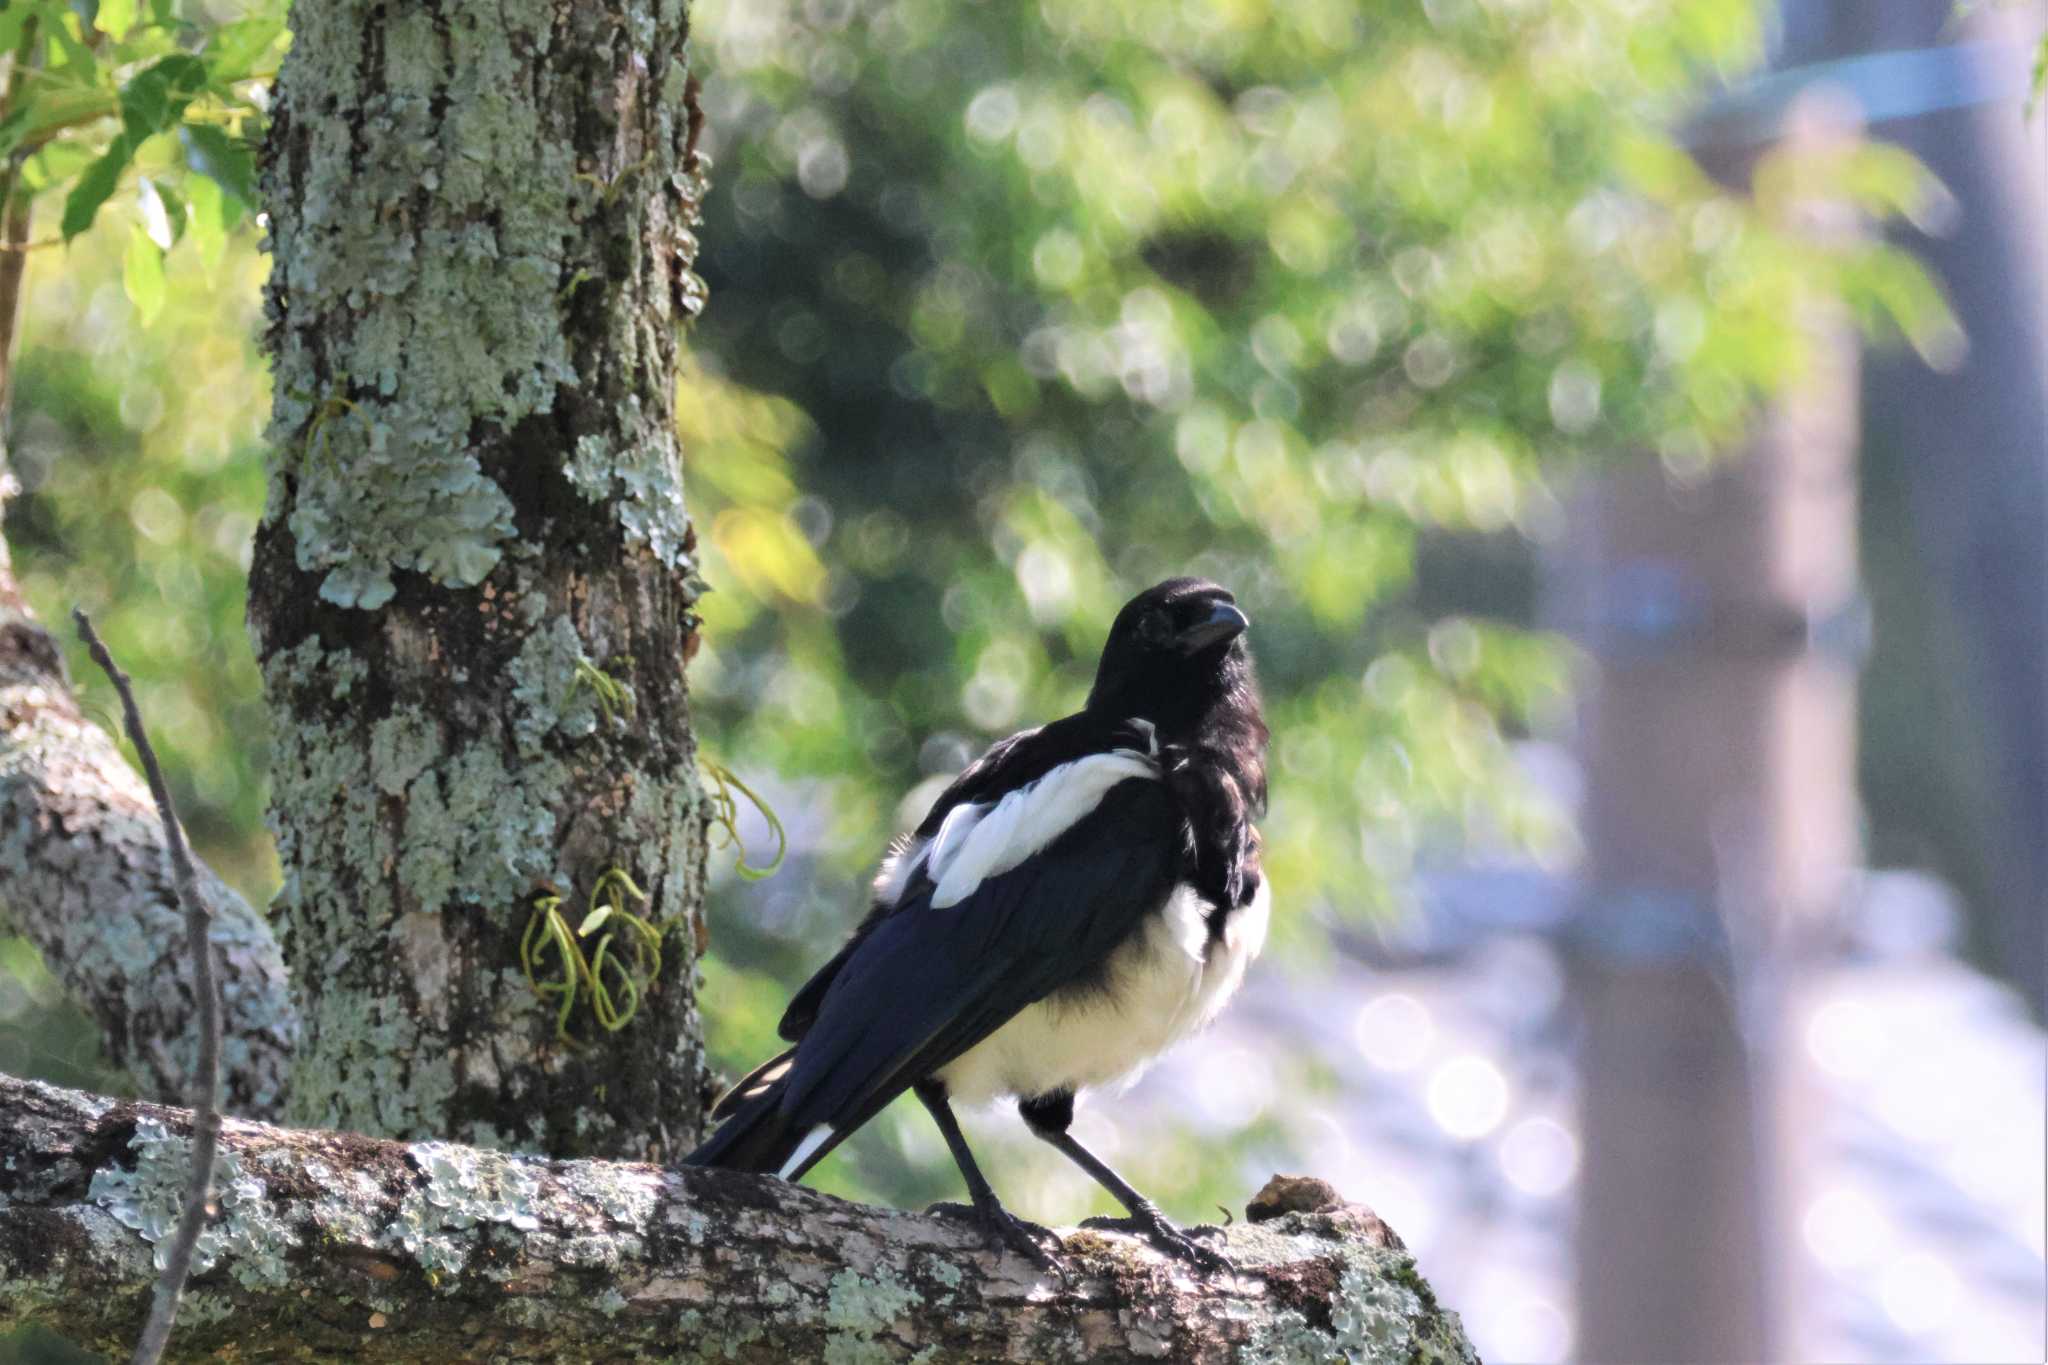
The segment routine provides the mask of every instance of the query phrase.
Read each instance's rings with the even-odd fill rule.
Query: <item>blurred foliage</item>
[[[134,194],[122,266],[126,292],[145,321],[154,317],[168,299],[164,255],[190,231],[197,253],[210,265],[220,261],[230,233],[255,206],[253,138],[261,137],[261,103],[285,37],[282,5],[262,1],[192,4],[174,0],[10,0],[0,8],[0,51],[9,57],[4,108],[0,108],[0,151],[19,175],[19,189],[34,199],[62,197],[57,229],[66,243],[91,228],[108,202]]]
[[[695,36],[716,170],[699,268],[714,289],[678,393],[689,488],[714,591],[691,675],[706,747],[760,789],[791,830],[790,867],[760,885],[723,872],[704,994],[715,1053],[734,1068],[768,1051],[785,993],[859,911],[858,880],[888,837],[990,738],[1078,705],[1110,614],[1129,593],[1168,573],[1203,572],[1233,586],[1250,613],[1276,739],[1269,864],[1285,898],[1278,955],[1310,971],[1327,929],[1391,907],[1412,862],[1521,849],[1560,863],[1573,854],[1569,829],[1517,779],[1511,741],[1563,715],[1572,661],[1529,625],[1526,545],[1556,532],[1558,480],[1589,460],[1652,455],[1686,480],[1739,437],[1760,395],[1801,375],[1800,316],[1828,298],[1938,346],[1944,317],[1925,279],[1902,258],[1854,240],[1813,241],[1779,226],[1806,196],[1842,195],[1875,211],[1910,210],[1931,190],[1912,163],[1846,146],[1765,167],[1758,203],[1715,187],[1673,139],[1688,107],[1758,58],[1758,19],[1747,0],[1409,0],[944,6],[935,0],[701,0]],[[241,624],[242,572],[262,492],[254,234],[214,234],[205,199],[238,197],[193,126],[251,132],[262,91],[216,59],[236,25],[275,22],[274,5],[27,5],[51,24],[34,53],[82,111],[26,159],[31,183],[78,216],[113,154],[122,160],[92,232],[32,258],[16,409],[14,545],[32,601],[48,620],[85,602],[132,673],[203,852],[260,899],[272,876],[259,832],[262,713]],[[1242,1194],[1248,1165],[1282,1160],[1269,1122],[1236,1133],[1132,1148],[1131,1176],[1187,1217]],[[935,1133],[921,1119],[866,1135],[818,1173],[826,1188],[907,1202],[959,1193]],[[1054,1219],[1101,1206],[1057,1156],[1003,1157],[1026,1211]],[[209,72],[190,103],[131,119],[138,81],[180,56]],[[137,237],[173,251],[155,280]]]
[[[9,0],[0,7],[0,53],[6,54],[0,140],[15,191],[34,204],[8,464],[24,495],[11,502],[7,530],[27,596],[46,621],[63,622],[72,603],[87,606],[131,672],[196,845],[216,868],[260,901],[273,881],[272,860],[261,830],[262,712],[255,670],[242,632],[243,578],[263,488],[258,438],[269,395],[255,340],[263,265],[254,250],[254,141],[284,35],[283,7],[268,0]],[[94,670],[72,668],[90,707],[106,708]]]
[[[66,648],[75,687],[109,733],[119,734],[115,698],[64,626],[73,603],[87,608],[121,664],[136,678],[139,700],[195,845],[214,867],[260,904],[275,885],[274,860],[262,825],[267,748],[260,682],[243,626],[246,568],[265,489],[259,439],[268,408],[268,379],[257,347],[263,262],[247,232],[210,269],[188,243],[172,254],[163,312],[142,327],[121,283],[126,234],[110,223],[61,251],[33,253],[28,271],[9,463],[24,492],[10,501],[6,532],[27,598]]]
[[[1387,909],[1417,858],[1486,857],[1513,846],[1560,864],[1574,853],[1568,828],[1517,779],[1510,741],[1564,710],[1571,660],[1520,611],[1490,619],[1490,601],[1525,600],[1448,543],[1540,540],[1558,528],[1558,481],[1590,460],[1652,454],[1683,481],[1740,438],[1761,394],[1798,381],[1806,362],[1799,321],[1825,299],[1936,350],[1952,338],[1938,295],[1911,262],[1876,245],[1793,230],[1806,201],[1836,197],[1876,213],[1917,212],[1939,192],[1909,158],[1843,145],[1766,159],[1750,201],[1712,183],[1672,133],[1705,92],[1758,60],[1759,16],[1740,0],[1655,9],[1628,0],[1091,4],[1073,0],[963,10],[923,0],[705,0],[695,11],[715,172],[700,269],[713,286],[680,419],[713,584],[693,685],[708,744],[743,768],[803,781],[814,806],[789,818],[807,869],[782,883],[720,892],[707,997],[716,1053],[736,1067],[773,1046],[774,1003],[854,914],[853,876],[990,737],[1071,710],[1084,694],[1107,619],[1128,593],[1172,572],[1200,571],[1231,585],[1248,608],[1276,737],[1268,864],[1287,901],[1278,950],[1304,970],[1330,927]],[[821,1178],[876,1181],[900,1198],[949,1186],[896,1157],[926,1143],[915,1122],[853,1146],[855,1175],[828,1163]],[[1168,1188],[1191,1211],[1238,1186],[1237,1144],[1217,1144]]]

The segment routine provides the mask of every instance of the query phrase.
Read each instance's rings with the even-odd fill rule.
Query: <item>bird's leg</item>
[[[1154,1203],[1142,1195],[1105,1162],[1081,1145],[1068,1131],[1073,1112],[1072,1093],[1059,1092],[1020,1103],[1019,1110],[1033,1134],[1063,1153],[1124,1205],[1137,1229],[1162,1251],[1211,1272],[1235,1273],[1235,1266],[1227,1257],[1201,1244],[1172,1223]]]
[[[928,1079],[912,1086],[938,1126],[968,1188],[974,1214],[991,1246],[1000,1253],[1005,1247],[1018,1251],[1044,1270],[1065,1276],[1056,1254],[1044,1244],[1059,1247],[1059,1239],[1050,1230],[1014,1216],[1003,1207],[975,1161],[949,1103],[943,1083]]]

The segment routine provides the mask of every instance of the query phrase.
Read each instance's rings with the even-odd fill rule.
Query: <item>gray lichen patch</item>
[[[319,1158],[310,1158],[304,1164],[304,1173],[323,1193],[312,1205],[309,1215],[316,1230],[326,1239],[351,1245],[372,1245],[375,1241],[379,1223],[373,1212],[381,1202],[381,1190],[375,1181],[361,1171],[341,1171]]]
[[[1324,1365],[1328,1361],[1367,1365],[1480,1365],[1455,1315],[1439,1308],[1408,1252],[1351,1243],[1335,1243],[1340,1271],[1327,1298],[1328,1325],[1312,1322],[1302,1313],[1286,1308],[1254,1321],[1239,1358],[1248,1365]],[[1324,1241],[1321,1249],[1327,1258],[1334,1244]],[[1280,1226],[1306,1221],[1290,1216]]]
[[[529,632],[508,669],[516,711],[512,718],[513,732],[523,754],[539,756],[549,735],[557,732],[573,738],[593,734],[608,705],[600,689],[616,689],[622,685],[603,673],[598,663],[589,657],[572,623],[560,617]],[[619,710],[629,704],[622,697]]]
[[[360,658],[349,652],[326,649],[317,636],[309,635],[290,647],[273,652],[263,663],[266,692],[323,696],[334,702],[344,702],[367,677],[367,668]]]
[[[372,725],[370,741],[370,776],[377,788],[387,795],[398,796],[441,755],[440,725],[424,709],[416,706],[402,706]]]
[[[309,1043],[300,1049],[294,1074],[294,1116],[313,1127],[347,1126],[384,1133],[414,1132],[441,1124],[456,1087],[451,1059],[429,1047],[434,1037],[424,1021],[386,993],[359,989],[327,991],[309,1002],[305,1019]]]
[[[324,989],[304,993],[305,1038],[296,1060],[293,1117],[303,1122],[395,1134],[442,1130],[457,1081],[449,1051],[436,1041],[446,1017],[450,965],[441,935],[419,921],[423,912],[438,915],[448,903],[514,905],[533,882],[551,872],[549,794],[509,775],[500,746],[471,741],[450,755],[441,717],[404,703],[360,731],[351,712],[332,714],[321,702],[349,696],[363,669],[346,649],[323,649],[312,636],[266,661],[266,682],[274,698],[303,699],[300,723],[279,732],[272,822],[288,874],[278,902],[297,935],[299,970],[316,961]],[[538,781],[560,780],[560,772],[520,774]],[[402,802],[403,824],[389,819],[392,802]]]
[[[320,596],[336,605],[375,608],[393,597],[395,571],[413,570],[450,587],[480,583],[516,534],[512,500],[485,470],[470,442],[478,421],[501,433],[552,407],[557,389],[576,383],[577,372],[554,300],[580,209],[573,148],[541,126],[542,111],[526,93],[530,53],[551,43],[556,13],[550,4],[457,2],[442,7],[442,22],[420,12],[377,21],[361,3],[322,6],[298,16],[286,92],[318,90],[361,112],[360,120],[305,118],[295,130],[311,144],[294,212],[276,215],[274,247],[301,307],[337,324],[317,337],[287,332],[278,359],[272,441],[280,466],[297,480],[290,518],[300,569],[321,575]],[[370,24],[382,30],[382,62],[363,65],[359,35]]]
[[[650,1227],[661,1191],[660,1176],[650,1167],[577,1163],[564,1169],[562,1192],[574,1204],[597,1213],[608,1227],[639,1238]]]
[[[674,145],[635,146],[623,136],[596,161],[562,133],[557,91],[533,79],[536,55],[560,52],[563,9],[544,0],[450,0],[435,12],[380,16],[367,0],[352,0],[302,14],[280,86],[287,99],[311,91],[360,116],[291,120],[304,154],[273,230],[280,287],[291,290],[294,316],[325,318],[328,327],[279,329],[272,442],[280,469],[295,481],[288,519],[300,570],[319,576],[320,598],[345,607],[378,608],[393,598],[396,572],[413,570],[446,587],[480,584],[517,542],[516,516],[494,449],[529,418],[544,416],[607,364],[571,335],[570,304],[601,268],[585,249],[588,221],[617,213],[623,193],[646,201],[650,186],[689,185],[661,225],[663,271],[689,282],[700,177],[687,172]],[[684,564],[686,536],[677,453],[662,404],[616,415],[611,436],[584,434],[565,468],[572,485],[613,513],[625,535],[673,568]],[[702,306],[701,284],[661,290],[652,319],[645,308],[615,310],[603,348],[624,370],[662,372],[666,343],[641,331],[664,328],[672,308]],[[618,114],[682,86],[684,66],[665,62],[658,89],[639,92],[616,74]],[[680,20],[654,4],[628,7],[627,26],[652,35]],[[364,63],[358,35],[372,26],[381,32],[380,62]]]
[[[832,1277],[823,1321],[828,1333],[823,1358],[828,1365],[869,1365],[903,1358],[902,1344],[892,1338],[884,1340],[905,1317],[923,1301],[918,1291],[885,1269],[869,1277],[845,1268]]]
[[[657,424],[648,423],[639,446],[623,445],[592,434],[580,438],[566,467],[570,482],[592,502],[613,502],[629,542],[646,546],[663,564],[673,568],[688,568],[688,522],[680,476],[680,456],[672,435]]]
[[[217,1156],[213,1186],[219,1213],[202,1231],[194,1248],[193,1274],[203,1274],[225,1259],[235,1280],[247,1288],[278,1288],[289,1279],[286,1257],[296,1242],[290,1226],[276,1215],[263,1180],[248,1172],[234,1152],[223,1147]],[[191,1143],[154,1118],[141,1118],[128,1145],[135,1167],[104,1166],[93,1172],[87,1198],[154,1248],[154,1263],[162,1270],[183,1204],[185,1186],[190,1177]]]
[[[466,743],[407,788],[406,848],[401,857],[400,875],[409,897],[422,907],[443,906],[453,901],[491,908],[517,906],[536,887],[560,877],[553,855],[556,816],[551,804],[568,783],[568,770],[557,760],[545,759],[513,767],[495,743]]]
[[[382,1232],[380,1244],[409,1253],[431,1276],[452,1276],[464,1270],[477,1239],[471,1233],[479,1224],[500,1223],[526,1233],[542,1225],[536,1202],[541,1184],[527,1161],[445,1143],[421,1142],[406,1149],[423,1176],[422,1182],[405,1196],[391,1224]]]

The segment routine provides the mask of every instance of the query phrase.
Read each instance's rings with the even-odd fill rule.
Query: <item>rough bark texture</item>
[[[276,384],[271,495],[252,566],[250,612],[277,736],[272,819],[287,880],[279,902],[304,1026],[290,1112],[299,1122],[381,1135],[450,1138],[566,1154],[658,1156],[686,1148],[698,1133],[706,1080],[691,987],[702,931],[703,798],[682,683],[696,583],[671,420],[678,326],[703,298],[692,264],[698,198],[682,0],[434,0],[407,6],[339,0],[296,10],[265,175],[275,261],[268,294]],[[537,998],[522,968],[521,944],[540,897],[554,895],[572,931],[605,879],[622,873],[649,895],[629,907],[664,937],[661,973],[623,1029],[607,1032],[579,998],[559,1039],[555,1003]]]
[[[71,997],[96,1018],[109,1060],[125,1069],[142,1095],[169,1100],[188,1099],[197,1039],[193,969],[183,943],[184,925],[165,858],[164,834],[145,786],[107,733],[85,719],[67,682],[58,646],[21,601],[0,543],[0,930],[26,935]],[[273,1117],[282,1105],[297,1026],[280,951],[265,920],[237,894],[202,866],[198,886],[210,914],[224,1010],[223,1107],[232,1114]]]
[[[1478,1363],[1454,1314],[1441,1309],[1397,1239],[1367,1209],[1325,1203],[1330,1190],[1318,1180],[1273,1187],[1227,1235],[1238,1275],[1203,1280],[1119,1231],[1097,1228],[1063,1233],[1073,1278],[1065,1288],[1017,1258],[994,1259],[963,1220],[859,1207],[764,1176],[584,1161],[544,1162],[434,1142],[398,1142],[231,1122],[223,1138],[219,1217],[206,1235],[171,1358],[566,1361],[1327,1361]],[[129,1341],[148,1300],[153,1244],[168,1234],[185,1165],[188,1114],[0,1078],[0,1329],[35,1320],[105,1350]]]

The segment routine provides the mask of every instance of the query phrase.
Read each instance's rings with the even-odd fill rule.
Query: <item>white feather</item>
[[[971,835],[990,808],[988,804],[961,803],[947,814],[938,830],[929,843],[925,863],[927,874],[935,883],[941,881],[952,864],[959,857]]]
[[[832,1134],[831,1125],[821,1124],[814,1127],[802,1141],[791,1157],[778,1172],[780,1178],[789,1179],[792,1173],[800,1168]]]
[[[1158,768],[1151,759],[1128,749],[1088,756],[1056,767],[1034,781],[1007,794],[992,805],[962,805],[948,814],[928,854],[928,869],[937,884],[931,904],[936,908],[952,906],[971,896],[984,880],[1012,869],[1049,844],[1096,807],[1114,784],[1133,778],[1158,778]]]
[[[1229,915],[1219,940],[1210,942],[1206,920],[1214,907],[1187,885],[1176,887],[1160,910],[1148,916],[1138,931],[1114,952],[1108,967],[1110,988],[1037,1001],[938,1073],[953,1098],[970,1105],[1008,1095],[1031,1097],[1062,1089],[1077,1090],[1133,1080],[1158,1054],[1210,1023],[1241,984],[1246,968],[1264,946],[1270,907],[1270,884],[1263,881],[1251,903]]]
[[[929,842],[914,835],[905,835],[897,841],[880,865],[873,886],[874,902],[892,908],[899,902],[930,847]]]

